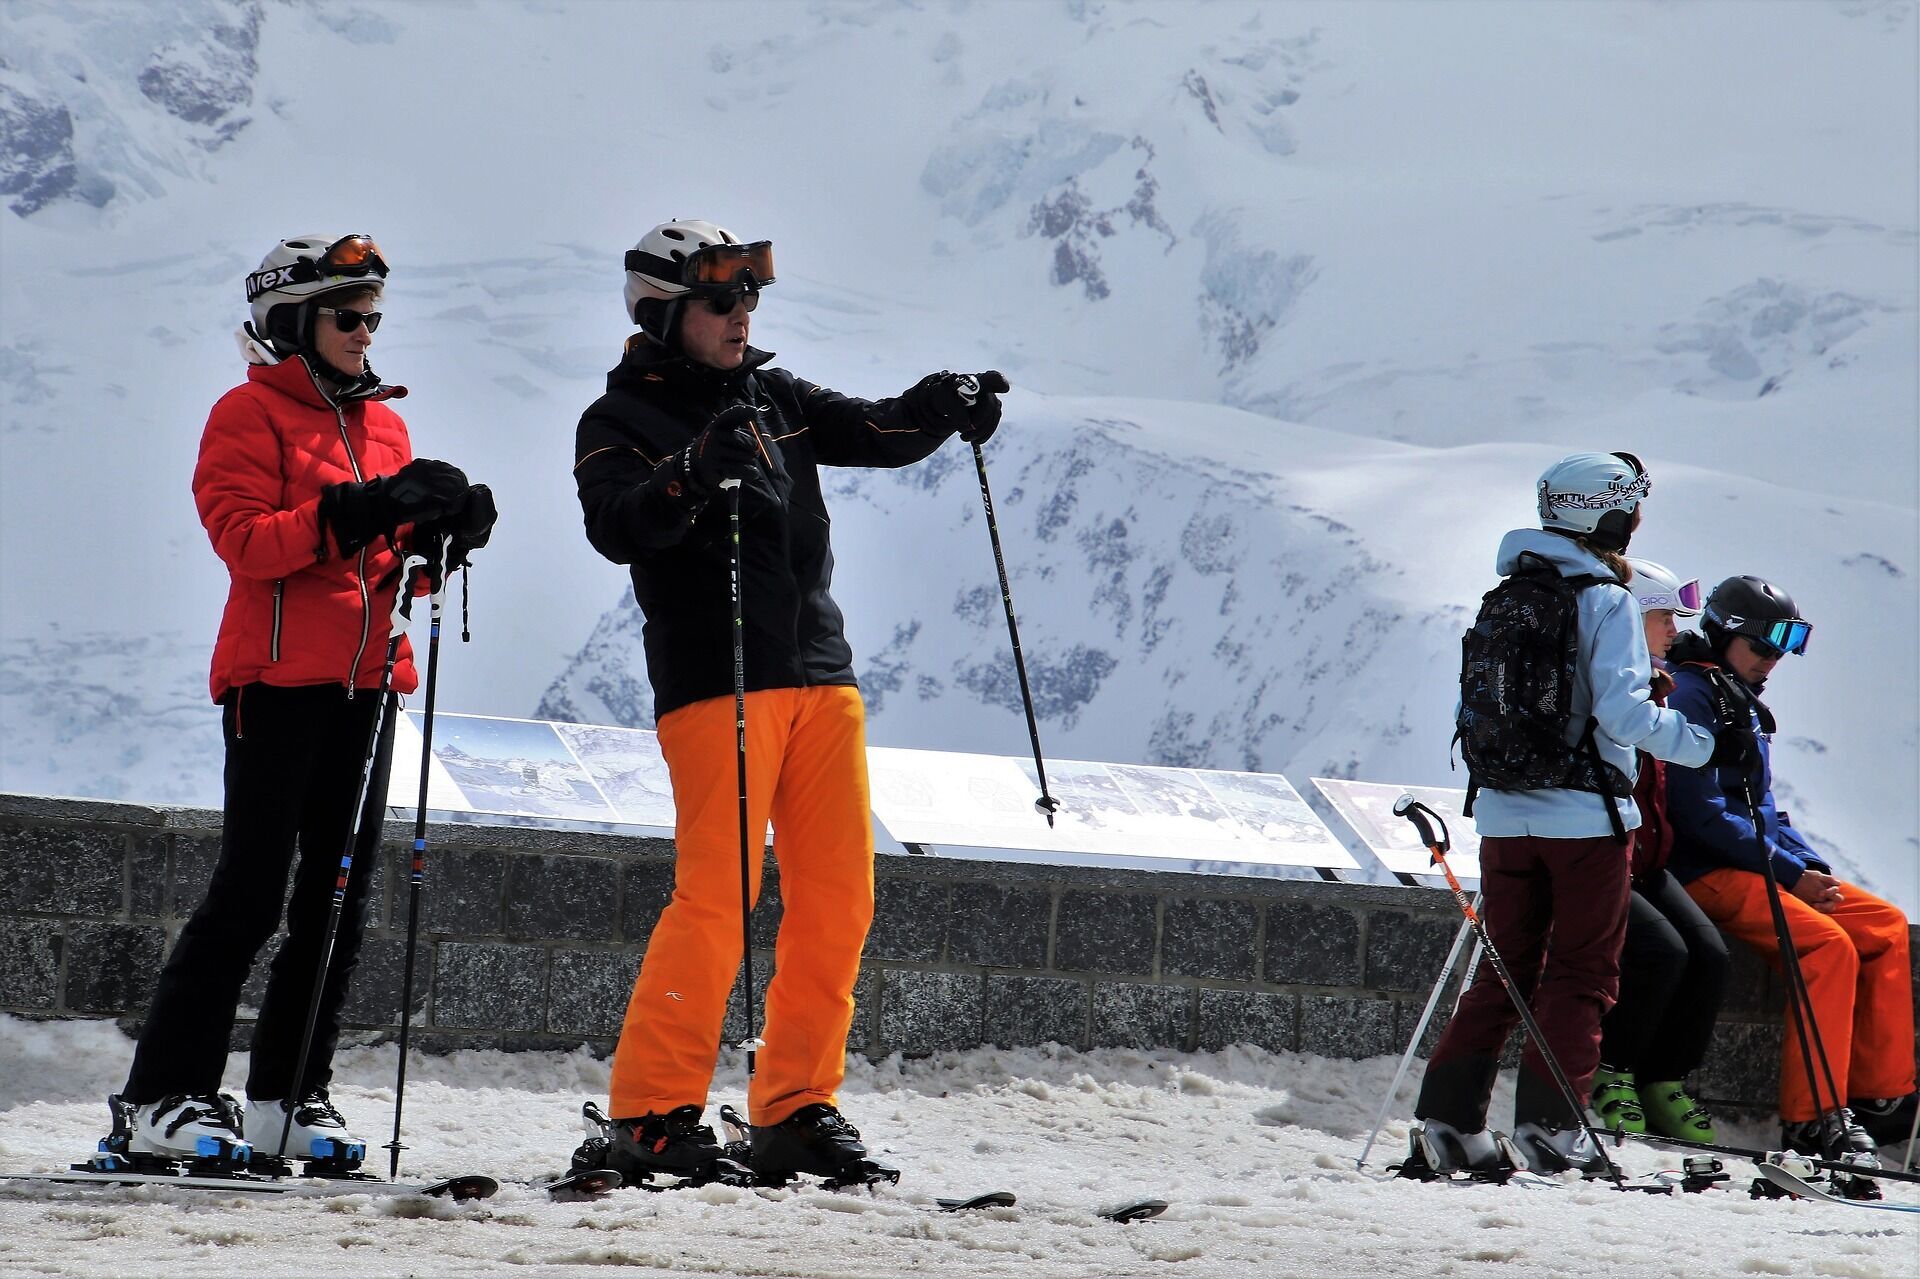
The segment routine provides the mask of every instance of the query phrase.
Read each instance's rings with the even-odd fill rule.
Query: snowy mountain
[[[445,654],[444,708],[644,725],[651,711],[624,574],[585,546],[569,474],[572,426],[619,352],[618,253],[660,217],[700,215],[778,242],[780,278],[755,318],[755,340],[801,374],[857,395],[894,394],[928,369],[1002,367],[1018,387],[988,457],[1050,753],[1443,783],[1458,631],[1490,577],[1499,532],[1529,520],[1532,478],[1570,447],[1632,448],[1652,465],[1656,485],[1638,550],[1706,580],[1755,571],[1787,584],[1817,626],[1811,651],[1774,681],[1788,807],[1850,873],[1920,909],[1920,623],[1916,360],[1916,18],[1912,3],[1624,4],[895,3],[330,5],[223,0],[171,5],[10,2],[0,13],[0,460],[0,787],[179,799],[217,796],[218,728],[204,705],[204,664],[225,586],[185,488],[206,407],[239,378],[240,278],[280,234],[370,230],[395,263],[374,365],[414,392],[403,406],[421,453],[451,457],[497,490],[504,518],[473,579],[474,644]],[[838,579],[879,743],[1019,754],[1025,743],[970,460],[957,446],[914,470],[833,474]]]

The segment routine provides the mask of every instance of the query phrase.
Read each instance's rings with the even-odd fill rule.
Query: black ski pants
[[[1726,986],[1730,962],[1727,946],[1719,931],[1678,882],[1663,867],[1635,882],[1620,965],[1619,1002],[1602,1018],[1601,1060],[1612,1069],[1632,1071],[1639,1083],[1681,1081],[1701,1064],[1708,1046]]]
[[[240,994],[257,953],[275,933],[286,902],[287,937],[273,963],[253,1034],[247,1095],[273,1101],[289,1094],[379,695],[363,689],[350,698],[342,685],[283,687],[254,683],[231,690],[224,701],[225,799],[220,856],[205,897],[181,931],[161,973],[123,1096],[143,1104],[176,1094],[205,1094],[219,1091]],[[397,697],[389,693],[386,722],[377,746],[337,940],[319,1007],[306,1078],[309,1088],[327,1085],[348,981],[359,954],[371,878],[380,844]]]

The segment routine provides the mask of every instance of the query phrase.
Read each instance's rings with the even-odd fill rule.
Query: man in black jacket
[[[630,1174],[707,1179],[723,1151],[701,1119],[742,950],[729,518],[722,483],[738,479],[748,766],[748,827],[756,850],[772,816],[784,909],[766,1008],[765,1040],[749,1099],[754,1173],[836,1175],[867,1154],[836,1106],[859,961],[873,906],[873,861],[862,709],[840,611],[830,596],[832,557],[818,465],[901,467],[926,458],[950,435],[983,442],[999,424],[1002,375],[932,374],[892,400],[855,400],[767,366],[772,355],[747,345],[751,314],[773,276],[770,242],[747,244],[707,221],[674,221],[655,228],[626,257],[626,308],[641,329],[578,426],[574,470],[589,540],[609,560],[631,566],[661,747],[669,767],[676,804],[676,891],[649,940],[614,1060],[610,1101],[616,1124],[613,1165]],[[752,857],[750,893],[757,898],[761,859]]]

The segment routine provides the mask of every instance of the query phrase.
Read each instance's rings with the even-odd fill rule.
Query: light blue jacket
[[[1713,752],[1713,733],[1692,725],[1679,712],[1658,706],[1650,697],[1651,664],[1637,601],[1624,586],[1602,583],[1584,588],[1577,603],[1579,663],[1566,741],[1577,744],[1590,715],[1597,720],[1596,740],[1601,758],[1633,779],[1637,773],[1636,749],[1688,768],[1701,766]],[[1498,791],[1484,788],[1475,799],[1474,818],[1479,836],[1532,836],[1569,839],[1611,835],[1606,796],[1575,790]],[[1513,573],[1523,552],[1532,552],[1550,561],[1563,575],[1614,576],[1600,561],[1569,538],[1539,529],[1516,529],[1504,536],[1497,557],[1497,570],[1503,577]],[[1630,796],[1615,800],[1628,830],[1639,827],[1641,814]]]

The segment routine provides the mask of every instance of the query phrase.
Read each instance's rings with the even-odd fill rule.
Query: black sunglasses
[[[316,313],[333,316],[335,326],[341,333],[351,333],[364,324],[370,334],[377,331],[384,314],[379,311],[364,312],[346,308],[315,307]]]
[[[728,289],[723,291],[703,292],[698,295],[712,313],[723,316],[731,313],[737,305],[744,303],[747,312],[756,311],[760,296],[758,289]]]

